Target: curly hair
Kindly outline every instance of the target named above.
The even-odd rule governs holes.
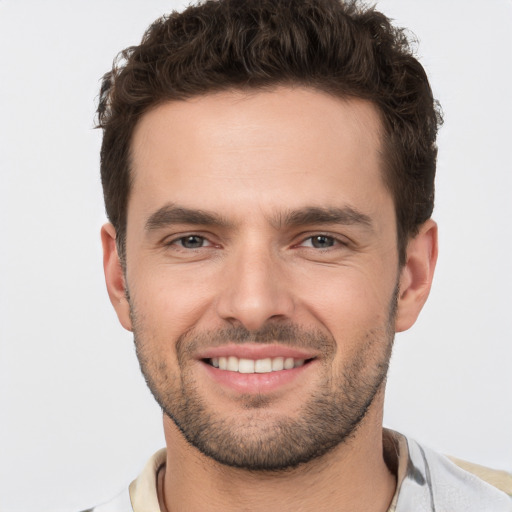
[[[407,241],[432,214],[434,201],[434,182],[437,156],[436,135],[442,120],[440,107],[434,99],[425,71],[417,59],[404,29],[394,27],[382,13],[355,0],[344,2],[340,0],[210,0],[157,19],[146,31],[140,45],[127,48],[118,54],[111,71],[103,76],[97,113],[99,126],[104,130],[101,151],[101,174],[107,216],[116,229],[118,252],[124,263],[127,207],[131,187],[130,154],[131,139],[136,124],[147,111],[159,104],[230,89],[244,90],[267,89],[282,85],[299,85],[344,98],[356,97],[370,101],[377,107],[383,124],[384,180],[393,197],[397,222],[397,240],[400,262],[404,264]]]

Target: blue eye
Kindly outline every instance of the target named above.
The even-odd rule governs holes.
[[[333,237],[324,235],[317,235],[313,236],[308,239],[310,242],[312,247],[319,249],[322,249],[329,248],[335,245],[336,241]]]
[[[183,247],[187,249],[195,249],[203,247],[208,244],[206,238],[196,235],[191,235],[177,239],[175,243],[179,243]]]

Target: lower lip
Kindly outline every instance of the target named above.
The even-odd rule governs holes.
[[[287,370],[276,371],[265,373],[259,373],[247,374],[219,369],[214,367],[203,361],[200,361],[210,378],[218,383],[240,393],[251,394],[258,394],[274,392],[296,380],[314,365],[314,361],[310,361],[299,367]]]

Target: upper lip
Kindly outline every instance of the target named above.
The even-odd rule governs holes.
[[[256,360],[261,359],[280,357],[299,359],[311,359],[316,357],[318,354],[311,350],[299,349],[281,344],[243,343],[245,344],[228,344],[217,347],[206,348],[198,354],[198,359],[207,359],[233,356],[239,358]]]

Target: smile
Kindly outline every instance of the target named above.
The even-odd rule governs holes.
[[[277,343],[269,344],[247,342],[242,344],[230,343],[221,346],[208,348],[195,355],[208,379],[208,386],[215,390],[217,384],[225,389],[229,388],[237,393],[252,394],[272,393],[281,389],[286,390],[293,384],[297,387],[304,379],[302,375],[314,371],[319,359],[320,354],[312,349],[307,350]]]
[[[308,360],[289,357],[278,357],[258,359],[239,358],[235,356],[227,357],[216,357],[206,360],[210,365],[221,370],[249,374],[257,373],[261,374],[285,370],[289,370],[303,366]]]

